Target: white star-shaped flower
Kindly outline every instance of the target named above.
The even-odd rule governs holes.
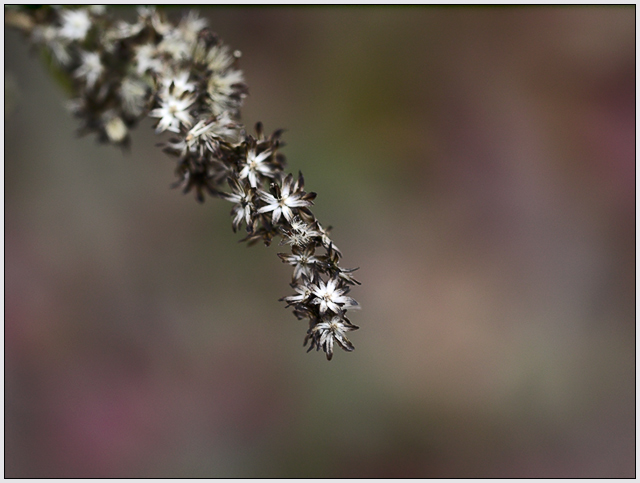
[[[272,223],[277,223],[282,214],[289,223],[293,219],[294,215],[292,208],[297,208],[309,206],[313,203],[305,198],[306,193],[296,190],[299,185],[293,186],[292,178],[290,174],[284,181],[278,197],[263,191],[258,192],[259,197],[268,204],[257,211],[260,213],[266,213],[272,211]]]
[[[161,132],[167,130],[178,133],[180,132],[180,125],[191,126],[193,119],[188,110],[193,103],[195,99],[189,96],[180,98],[170,95],[166,95],[161,101],[161,106],[153,110],[149,113],[149,117],[156,117],[160,119],[156,128],[156,132]]]
[[[321,279],[318,285],[312,285],[311,291],[316,297],[312,303],[321,305],[319,306],[320,314],[324,314],[328,310],[338,314],[343,309],[359,307],[358,303],[350,297],[344,295],[347,290],[338,288],[338,280],[334,279],[330,279],[326,285]]]
[[[295,281],[305,276],[310,280],[314,279],[313,265],[320,261],[314,256],[315,250],[315,246],[310,246],[302,251],[295,251],[290,255],[278,253],[278,256],[285,262],[295,267],[293,277]]]
[[[70,40],[83,40],[91,26],[92,22],[86,10],[80,9],[75,10],[65,10],[61,12],[62,25],[58,35]]]
[[[88,52],[82,51],[81,54],[82,62],[73,75],[78,78],[84,78],[88,87],[91,89],[97,80],[102,75],[104,68],[100,59],[100,55],[96,52]]]
[[[243,168],[239,173],[239,178],[242,179],[248,178],[250,183],[251,187],[256,188],[258,185],[258,176],[261,175],[269,177],[273,177],[273,168],[265,161],[273,154],[269,149],[259,154],[256,154],[255,150],[249,150],[247,154],[245,163]]]

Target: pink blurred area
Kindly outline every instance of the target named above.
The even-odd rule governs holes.
[[[202,205],[170,188],[173,162],[157,148],[150,121],[137,128],[129,154],[75,135],[75,122],[64,108],[65,96],[19,34],[5,30],[5,477],[635,477],[635,7],[432,7],[198,8],[226,43],[243,52],[241,62],[251,93],[242,112],[247,126],[262,120],[269,131],[284,127],[289,170],[304,172],[307,188],[318,193],[314,210],[344,254],[344,266],[361,266],[352,295],[364,306],[351,320],[362,328],[352,334],[356,352],[336,354],[331,362],[301,347],[306,329],[277,299],[288,294],[290,272],[276,256],[279,246],[246,248],[232,232],[228,203],[212,199]]]

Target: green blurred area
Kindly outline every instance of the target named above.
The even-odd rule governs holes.
[[[170,188],[174,162],[158,149],[150,120],[136,129],[130,153],[75,136],[76,124],[64,107],[64,95],[18,33],[5,30],[5,477],[634,477],[635,461],[635,7],[621,7],[243,7],[197,8],[226,43],[243,54],[240,63],[251,91],[242,112],[247,127],[262,120],[267,131],[284,128],[289,171],[304,173],[307,189],[319,193],[313,210],[344,254],[344,266],[360,266],[353,295],[364,307],[351,318],[361,329],[353,334],[355,353],[339,352],[329,364],[322,354],[305,354],[302,342],[307,328],[276,300],[288,294],[290,271],[276,256],[280,246],[247,248],[231,230],[230,204],[212,198],[202,205]]]

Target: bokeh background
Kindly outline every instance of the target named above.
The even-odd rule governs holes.
[[[278,246],[247,248],[231,230],[230,204],[210,198],[203,206],[170,187],[174,162],[160,151],[150,121],[137,128],[129,154],[75,135],[76,123],[64,109],[65,96],[19,34],[5,30],[5,476],[15,477],[635,477],[635,6],[494,8],[431,7],[198,8],[227,44],[244,52],[241,61],[251,92],[242,113],[247,126],[263,120],[268,131],[284,127],[289,170],[304,172],[308,189],[319,193],[314,211],[321,221],[334,226],[333,238],[344,253],[344,266],[361,266],[353,295],[364,307],[351,318],[362,329],[351,333],[356,352],[338,352],[331,363],[320,353],[306,353],[301,344],[307,327],[276,300],[289,293],[290,270],[276,256]]]

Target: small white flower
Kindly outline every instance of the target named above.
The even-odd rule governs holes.
[[[180,98],[170,95],[168,95],[161,99],[161,106],[153,110],[149,114],[150,117],[156,117],[160,119],[156,128],[156,132],[161,132],[167,130],[178,133],[180,132],[180,125],[191,126],[193,119],[188,110],[196,98],[189,96],[184,96]]]
[[[91,89],[102,74],[104,70],[99,54],[96,52],[89,52],[81,51],[81,64],[73,75],[78,78],[85,78],[87,86]]]
[[[315,251],[315,247],[312,245],[301,251],[295,251],[290,255],[278,253],[278,255],[284,262],[288,263],[294,267],[293,279],[296,280],[300,279],[304,276],[310,280],[314,280],[314,271],[312,265],[319,263],[319,260],[314,255]]]
[[[324,314],[328,310],[338,314],[341,310],[341,304],[345,310],[346,308],[358,306],[357,302],[353,299],[344,295],[347,290],[337,288],[338,282],[336,279],[331,279],[325,284],[321,279],[318,285],[313,285],[311,289],[313,294],[317,297],[313,301],[314,304],[319,304],[320,314]]]
[[[357,329],[357,327],[346,325],[341,318],[336,316],[329,321],[323,321],[317,324],[312,330],[316,338],[318,346],[322,347],[327,355],[327,359],[332,360],[334,340],[339,344],[342,349],[349,352],[354,350],[354,346],[347,338],[344,334],[348,331]]]
[[[224,111],[236,109],[240,103],[240,101],[243,96],[242,92],[237,90],[235,86],[242,84],[244,82],[243,73],[238,70],[230,70],[224,73],[218,73],[214,72],[210,77],[207,86],[207,91],[209,98],[209,103],[212,110],[215,115],[221,114]]]
[[[228,181],[232,189],[232,193],[220,193],[220,196],[230,202],[236,203],[231,212],[234,217],[232,224],[234,232],[240,227],[244,220],[248,228],[251,224],[251,219],[254,208],[253,201],[253,194],[251,190],[246,188],[243,183],[238,182],[238,180],[232,178]]]
[[[309,245],[313,237],[320,236],[320,233],[316,231],[297,216],[295,216],[290,222],[290,230],[284,230],[284,237],[280,244],[281,245],[286,243],[293,246],[304,247]]]
[[[139,75],[143,75],[149,70],[155,72],[159,72],[163,70],[163,64],[161,60],[156,57],[157,53],[157,50],[155,46],[151,44],[144,44],[136,49],[135,55],[136,71]]]
[[[215,72],[224,72],[232,65],[235,59],[229,52],[229,48],[225,45],[215,45],[207,51],[206,61],[208,68]]]
[[[137,35],[144,29],[146,25],[144,21],[140,21],[134,24],[131,24],[123,20],[119,20],[114,26],[114,27],[106,32],[106,38],[110,40],[124,39],[133,37]]]
[[[169,55],[175,60],[186,60],[190,58],[192,49],[192,45],[182,36],[180,32],[176,30],[173,30],[168,33],[158,45],[158,51]]]
[[[84,39],[92,24],[91,19],[86,10],[82,9],[75,10],[64,10],[61,12],[62,24],[59,35],[70,40],[84,40]]]
[[[194,83],[189,82],[190,72],[188,71],[182,71],[173,76],[163,77],[161,81],[161,88],[166,92],[171,92],[173,95],[178,96],[185,92],[193,92],[196,87]],[[170,88],[173,84],[173,89]]]
[[[144,26],[150,25],[156,32],[162,36],[167,35],[173,28],[171,24],[162,19],[155,6],[141,6],[136,8],[138,15],[138,23]]]
[[[312,295],[311,288],[306,285],[297,285],[294,289],[298,294],[286,297],[281,300],[287,301],[288,305],[293,305],[301,303],[307,301]]]
[[[216,152],[220,140],[225,140],[229,141],[233,140],[237,137],[238,131],[237,124],[230,119],[226,113],[216,118],[212,118],[198,121],[191,129],[182,142],[182,149],[192,152],[199,152],[202,157],[207,150],[212,153]]]
[[[187,15],[188,16],[183,17],[179,23],[178,28],[186,41],[192,44],[196,42],[200,31],[207,26],[207,19],[199,17],[197,12],[191,9]]]
[[[298,184],[293,186],[292,176],[290,174],[284,181],[278,197],[263,191],[258,192],[259,197],[268,204],[257,211],[261,213],[273,212],[272,217],[272,224],[277,223],[282,214],[289,223],[294,217],[292,208],[306,207],[312,204],[309,200],[305,199],[308,195],[301,191],[296,191]]]
[[[273,177],[274,175],[273,168],[265,161],[273,154],[269,149],[259,154],[256,154],[255,150],[249,150],[246,157],[245,165],[239,173],[239,178],[242,179],[248,178],[250,183],[251,187],[256,188],[258,185],[258,176],[261,175],[269,177]]]
[[[229,112],[223,112],[221,115],[217,116],[215,120],[209,128],[210,130],[210,136],[214,135],[229,142],[237,141],[239,133],[239,125],[229,116]]]

